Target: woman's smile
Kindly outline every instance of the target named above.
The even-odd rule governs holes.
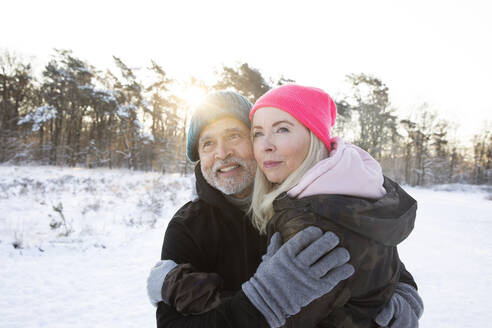
[[[266,169],[270,169],[278,167],[282,162],[283,161],[264,161],[263,163],[263,167]]]

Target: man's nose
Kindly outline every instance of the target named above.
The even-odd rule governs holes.
[[[225,159],[232,155],[233,151],[231,147],[230,147],[224,143],[220,143],[217,148],[216,150],[215,157],[217,159]]]

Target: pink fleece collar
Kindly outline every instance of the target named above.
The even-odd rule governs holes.
[[[332,139],[333,143],[333,147],[329,157],[321,161],[314,166],[302,177],[300,182],[287,193],[291,197],[301,198],[313,195],[324,194],[336,194],[375,199],[379,199],[385,195],[386,191],[383,187],[384,178],[380,164],[368,153],[362,149],[350,143],[345,143],[339,136]]]

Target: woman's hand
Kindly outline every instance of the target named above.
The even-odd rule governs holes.
[[[338,236],[331,232],[322,233],[321,229],[314,227],[308,227],[298,233],[281,246],[281,241],[278,233],[273,235],[266,254],[263,259],[254,276],[242,286],[243,291],[256,308],[263,314],[271,327],[278,327],[284,324],[287,316],[295,315],[303,307],[322,296],[330,292],[339,282],[348,278],[355,272],[353,266],[347,263],[351,257],[345,248],[335,248],[339,242]]]

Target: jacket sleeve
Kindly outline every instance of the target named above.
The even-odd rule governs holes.
[[[268,327],[267,323],[261,312],[256,309],[241,290],[223,301],[214,308],[208,312],[196,315],[185,315],[181,314],[173,307],[162,302],[159,303],[156,312],[157,328],[174,327],[254,327]],[[188,263],[198,270],[206,271],[207,263],[203,262],[206,258],[199,244],[185,226],[174,220],[169,223],[165,236],[161,256],[161,260],[170,259],[179,264]],[[186,294],[180,296],[191,297],[193,290],[187,289],[181,291]],[[200,281],[197,281],[196,287],[200,289]],[[216,284],[216,288],[220,289],[220,284]],[[204,277],[198,274],[197,278]]]
[[[196,315],[185,316],[179,313],[172,307],[161,302],[158,305],[156,316],[157,324],[158,328],[178,327],[195,328],[201,327],[214,328],[224,327],[231,328],[237,327],[241,328],[252,327],[269,327],[263,316],[251,303],[241,290],[233,296],[224,301],[214,309],[208,312],[202,314]]]
[[[400,260],[400,277],[399,282],[405,283],[410,285],[414,287],[417,291],[418,289],[418,287],[413,277],[409,271],[407,271],[405,265]]]
[[[172,220],[167,229],[161,256],[162,259],[170,259],[179,264],[166,275],[162,288],[162,292],[163,302],[171,306],[183,315],[198,314],[209,311],[217,306],[225,295],[230,295],[222,289],[222,279],[218,274],[213,272],[202,263],[202,259],[206,256],[202,253],[202,249],[195,240],[185,225]]]
[[[220,304],[223,297],[226,292],[223,292],[222,283],[222,279],[217,273],[211,272],[199,272],[189,263],[179,264],[167,274],[162,286],[162,293],[163,302],[173,307],[181,314],[200,314],[211,310]]]
[[[195,267],[200,269],[206,267],[207,264],[203,262],[205,257],[204,251],[200,246],[198,242],[184,224],[173,218],[167,227],[163,243],[161,254],[161,260],[172,260],[178,264],[189,263]]]

